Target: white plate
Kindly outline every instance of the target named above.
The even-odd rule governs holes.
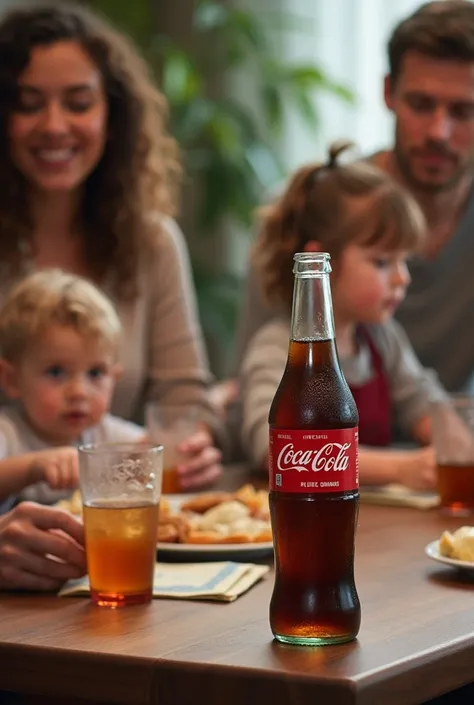
[[[221,560],[225,559],[234,560],[243,560],[245,561],[260,558],[265,558],[273,555],[273,542],[267,542],[253,543],[230,544],[182,544],[158,543],[158,557],[166,557],[175,559],[196,561],[201,560]]]
[[[158,557],[169,558],[175,560],[189,560],[193,561],[204,560],[221,560],[225,559],[236,560],[250,560],[260,558],[265,558],[273,555],[273,541],[253,543],[252,542],[233,544],[188,544],[158,543]],[[187,494],[169,494],[166,498],[174,510],[177,510],[182,502],[195,495]]]
[[[439,547],[439,540],[434,540],[425,547],[425,552],[428,557],[436,561],[450,566],[454,568],[469,572],[474,576],[474,563],[449,558],[440,554]]]

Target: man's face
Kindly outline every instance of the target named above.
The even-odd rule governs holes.
[[[395,145],[394,149],[398,166],[407,182],[415,188],[433,192],[441,191],[453,187],[474,164],[474,62],[459,61],[433,58],[415,51],[408,51],[402,61],[399,75],[394,84],[388,76],[385,82],[385,103],[394,114],[396,123]]]

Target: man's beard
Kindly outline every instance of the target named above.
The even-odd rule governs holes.
[[[410,159],[402,149],[395,142],[394,153],[396,165],[407,185],[417,191],[421,191],[430,194],[435,194],[454,189],[464,177],[468,171],[472,170],[473,166],[472,156],[469,163],[462,164],[458,164],[449,178],[442,182],[432,181],[417,178],[412,168]]]

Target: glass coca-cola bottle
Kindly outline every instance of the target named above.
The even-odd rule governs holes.
[[[269,459],[271,518],[275,549],[275,584],[270,606],[270,623],[274,636],[280,641],[293,644],[318,645],[341,643],[356,638],[360,624],[360,605],[354,580],[354,541],[358,510],[358,413],[353,397],[340,367],[336,347],[329,275],[331,271],[329,254],[324,253],[295,254],[293,304],[288,358],[285,370],[272,404],[269,416],[270,434]]]

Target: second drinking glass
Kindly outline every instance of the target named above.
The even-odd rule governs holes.
[[[181,493],[181,489],[177,467],[185,459],[179,449],[179,445],[199,429],[199,406],[185,406],[161,405],[156,402],[150,402],[146,408],[146,426],[151,441],[164,446],[163,481],[162,488],[163,494]]]

